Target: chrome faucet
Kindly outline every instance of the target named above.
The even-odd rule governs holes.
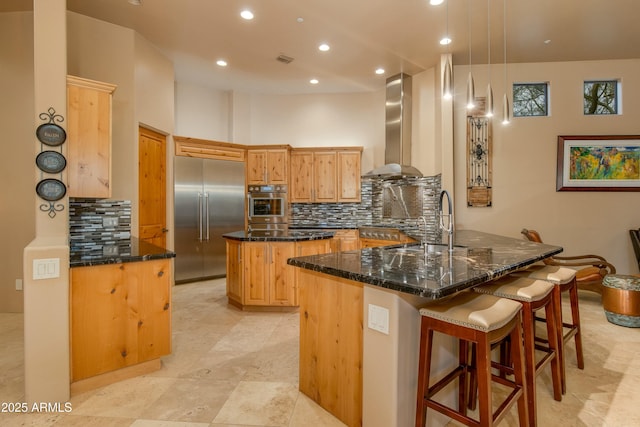
[[[425,216],[421,216],[417,219],[423,222],[424,226],[423,235],[422,234],[421,244],[423,247],[425,260],[427,256],[428,247],[427,242],[427,220]]]
[[[440,218],[440,229],[448,233],[448,249],[451,254],[453,252],[454,230],[453,205],[449,192],[443,189],[440,194],[439,204]],[[445,226],[443,203],[443,200],[446,194],[448,208],[447,222]]]

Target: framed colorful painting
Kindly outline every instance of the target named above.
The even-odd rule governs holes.
[[[557,191],[640,191],[640,135],[613,135],[609,136],[558,136],[557,159]]]

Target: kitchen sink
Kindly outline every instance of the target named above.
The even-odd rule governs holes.
[[[440,243],[425,243],[425,244],[386,248],[384,250],[394,254],[402,255],[425,256],[425,251],[427,256],[437,256],[448,253],[448,245]],[[454,253],[466,251],[468,249],[464,246],[458,245],[454,245]],[[425,250],[425,246],[426,244],[426,252]]]

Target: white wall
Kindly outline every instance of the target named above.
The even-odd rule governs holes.
[[[637,273],[638,269],[628,233],[628,229],[640,227],[640,195],[636,192],[556,192],[557,135],[608,135],[639,134],[640,99],[636,96],[640,91],[640,60],[620,60],[616,61],[516,64],[508,66],[508,88],[515,82],[550,82],[550,117],[514,118],[509,126],[502,126],[500,115],[504,90],[503,70],[500,65],[492,68],[494,96],[498,115],[493,124],[493,206],[486,208],[471,208],[466,206],[465,94],[468,67],[455,67],[455,132],[456,217],[458,228],[475,229],[519,238],[522,227],[540,231],[543,241],[565,247],[564,256],[592,253],[604,256],[614,264],[621,273]],[[622,79],[622,114],[615,116],[585,117],[582,112],[582,81],[591,79]],[[486,68],[474,66],[473,71],[478,92],[475,96],[483,96],[486,85]]]

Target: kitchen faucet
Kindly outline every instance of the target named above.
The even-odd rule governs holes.
[[[448,249],[451,254],[453,251],[454,229],[453,208],[452,201],[450,195],[447,190],[443,190],[440,194],[439,204],[440,218],[440,229],[448,233]],[[446,226],[444,219],[443,200],[445,195],[446,195],[448,207],[448,219]]]

